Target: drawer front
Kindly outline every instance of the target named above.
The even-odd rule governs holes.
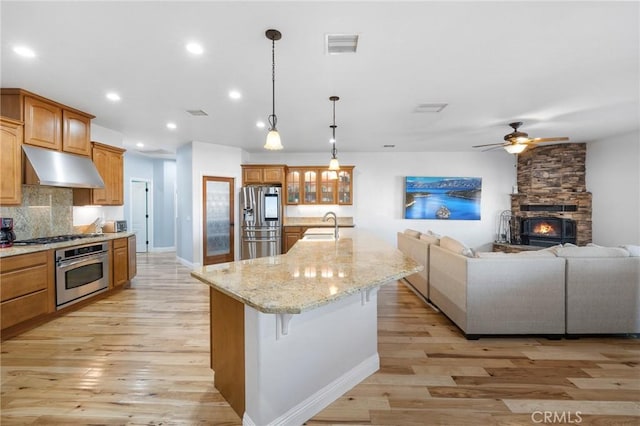
[[[47,277],[48,265],[39,265],[31,268],[22,269],[2,274],[0,278],[0,300],[3,302],[14,298],[32,293],[41,290],[46,290],[48,282]]]
[[[52,258],[53,254],[49,251],[42,251],[35,253],[2,258],[0,265],[0,272],[4,273],[18,269],[27,268],[42,264],[46,264],[50,255]]]
[[[115,239],[113,243],[113,245],[114,249],[119,248],[127,247],[128,245],[128,239],[126,238],[122,238],[118,239]]]
[[[28,295],[24,296],[5,302],[0,305],[0,318],[3,329],[7,328],[22,322],[47,313],[48,297],[48,291],[44,290]]]

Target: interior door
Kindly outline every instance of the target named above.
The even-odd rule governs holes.
[[[130,198],[131,202],[131,231],[137,235],[136,244],[136,252],[148,252],[149,240],[149,221],[150,217],[149,188],[149,182],[137,180],[131,181],[131,194]]]
[[[204,176],[203,181],[203,265],[227,262],[234,260],[234,178],[214,177]]]

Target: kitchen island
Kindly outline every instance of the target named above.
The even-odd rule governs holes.
[[[215,373],[215,386],[241,417],[244,425],[291,425],[303,423],[379,368],[377,348],[377,290],[381,285],[419,271],[422,267],[393,247],[369,234],[353,229],[340,229],[340,240],[299,240],[287,254],[207,266],[192,272],[192,276],[211,286],[211,365]]]

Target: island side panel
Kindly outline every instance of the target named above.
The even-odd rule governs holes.
[[[211,365],[215,375],[215,386],[239,416],[242,417],[245,410],[245,365],[244,324],[244,304],[211,287],[210,292],[210,303]]]
[[[243,424],[264,425],[302,424],[379,368],[379,358],[377,350],[377,287],[367,291],[363,291],[315,309],[292,315],[289,325],[288,334],[282,336],[281,323],[276,314],[266,314],[245,306],[246,388],[246,409],[243,419]]]

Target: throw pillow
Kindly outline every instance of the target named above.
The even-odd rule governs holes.
[[[469,249],[468,247],[462,243],[448,236],[445,236],[440,239],[440,246],[444,248],[452,251],[458,254],[466,255],[462,252]]]
[[[432,244],[439,245],[440,239],[431,235],[423,233],[423,234],[420,235],[419,239],[424,241],[428,243],[428,244]]]
[[[421,234],[419,231],[414,230],[407,228],[406,230],[405,228],[404,234],[415,238],[419,238]]]
[[[631,257],[640,257],[640,245],[623,245],[622,248],[626,249],[629,253]]]

